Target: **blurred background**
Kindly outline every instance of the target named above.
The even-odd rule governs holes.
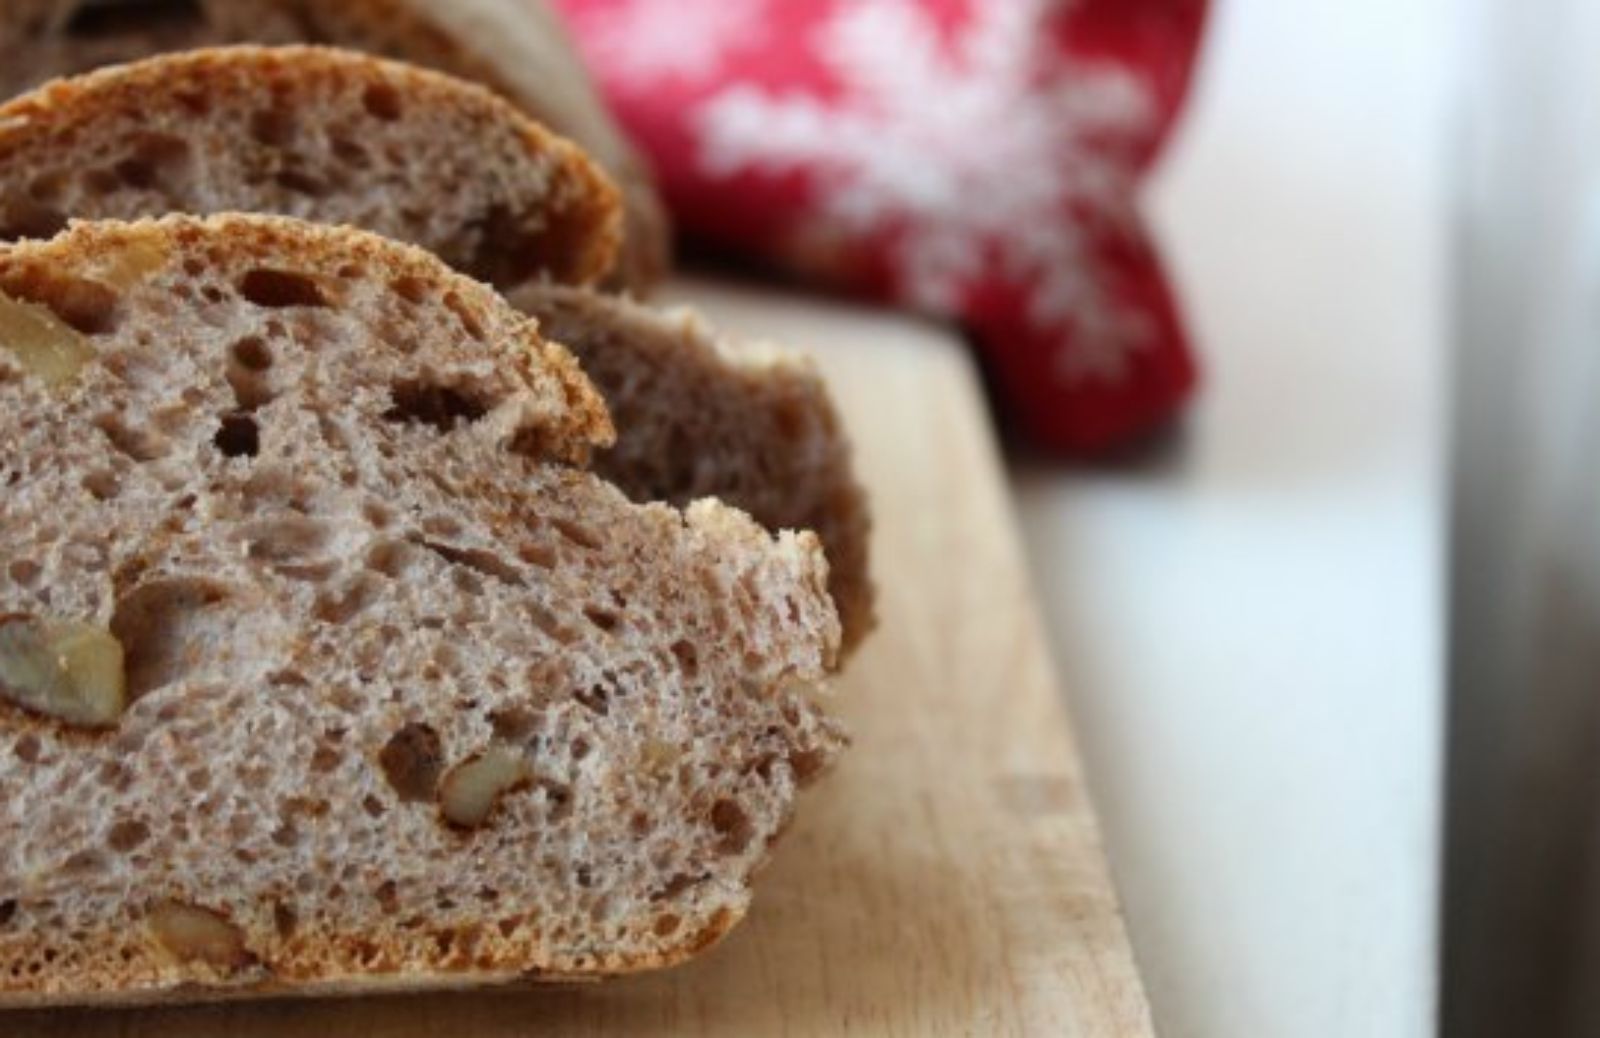
[[[615,112],[652,164],[691,259],[935,314],[965,333],[988,379],[1023,527],[1159,1029],[1166,1035],[1600,1035],[1600,901],[1596,900],[1600,707],[1600,5],[1588,0],[1000,1],[882,0],[818,4],[562,0],[561,7]]]

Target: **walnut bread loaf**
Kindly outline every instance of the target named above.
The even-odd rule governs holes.
[[[870,518],[866,495],[854,473],[850,443],[823,380],[808,357],[771,344],[736,341],[717,333],[689,308],[663,310],[588,291],[536,284],[512,292],[510,302],[539,319],[542,332],[569,348],[604,397],[618,432],[616,444],[597,453],[592,467],[635,500],[684,504],[711,495],[744,510],[770,530],[809,529],[819,534],[830,566],[830,591],[840,614],[845,652],[856,647],[875,625],[874,590],[869,571]]]
[[[230,44],[321,43],[406,61],[484,84],[535,118],[578,143],[601,164],[625,192],[626,243],[614,282],[642,294],[664,276],[670,263],[670,230],[649,174],[609,117],[559,19],[539,0],[85,0],[8,0],[0,5],[0,100],[37,86],[50,79],[167,52]]]
[[[529,272],[526,239],[545,270],[572,276],[599,264],[564,260],[563,246],[601,254],[584,232],[604,238],[610,225],[584,164],[505,105],[489,104],[480,90],[362,56],[314,48],[227,48],[158,58],[69,80],[0,107],[0,217],[11,214],[11,229],[52,230],[68,217],[129,217],[236,210],[277,213],[332,223],[350,223],[431,248],[466,271],[516,282]],[[774,347],[733,342],[683,311],[660,312],[627,300],[539,279],[510,290],[511,302],[539,318],[548,335],[572,349],[600,390],[618,427],[618,443],[597,455],[596,469],[637,501],[663,500],[680,506],[711,495],[748,512],[769,529],[810,529],[822,536],[848,651],[874,626],[866,498],[853,473],[850,445],[819,374],[806,359]],[[342,142],[396,158],[351,164],[341,161]],[[485,227],[484,213],[499,214],[531,230],[522,236]],[[195,119],[183,98],[211,89],[210,116]],[[387,119],[370,116],[364,98],[380,90]],[[264,142],[249,129],[263,120],[274,129]],[[452,118],[463,107],[482,118]],[[167,157],[152,170],[149,155]]]
[[[170,217],[155,222],[79,222],[54,239],[0,246],[0,934],[0,1005],[31,1005],[426,988],[617,973],[677,963],[711,944],[746,913],[752,876],[791,814],[798,789],[830,764],[846,738],[814,701],[840,640],[821,549],[811,533],[772,535],[718,502],[639,505],[578,464],[613,435],[601,400],[569,356],[491,292],[419,250],[357,231],[260,216]]]
[[[577,146],[551,134],[485,89],[447,76],[346,51],[308,47],[240,47],[179,53],[63,80],[0,106],[0,239],[52,236],[71,218],[130,218],[176,212],[264,211],[350,224],[425,247],[464,272],[505,288],[534,278],[581,284],[599,280],[612,265],[621,233],[618,193]]]

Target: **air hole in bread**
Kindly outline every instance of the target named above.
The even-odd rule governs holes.
[[[153,431],[130,424],[120,414],[105,414],[94,419],[93,423],[117,451],[139,463],[154,461],[166,456],[170,449],[170,444],[165,438]]]
[[[15,918],[18,911],[18,902],[14,899],[0,900],[0,927],[9,926]]]
[[[269,836],[272,842],[280,847],[291,848],[299,844],[301,837],[300,829],[292,816],[285,816]]]
[[[187,28],[200,28],[206,23],[200,0],[83,0],[65,25],[64,34],[78,39],[95,40],[132,34],[144,35]]]
[[[365,565],[370,569],[392,578],[400,578],[413,565],[416,559],[417,550],[409,541],[399,540],[384,540],[376,543],[369,549],[365,558]]]
[[[487,404],[459,388],[426,379],[414,379],[397,382],[391,389],[392,407],[382,415],[387,421],[403,423],[417,423],[429,425],[443,432],[451,432],[461,422],[475,422],[490,410]]]
[[[431,297],[428,281],[422,278],[409,275],[405,275],[393,280],[390,287],[395,293],[408,303],[419,305],[428,301]]]
[[[282,901],[274,903],[273,912],[274,927],[280,938],[286,939],[292,936],[296,929],[298,922],[297,916],[292,907]]]
[[[545,608],[533,602],[527,602],[524,607],[534,625],[545,635],[558,644],[568,645],[578,641],[578,635],[573,631],[563,626],[557,618]]]
[[[59,171],[52,171],[35,176],[26,187],[28,197],[34,201],[45,204],[54,204],[60,201],[65,192],[69,178],[66,173]]]
[[[357,142],[345,137],[334,137],[331,143],[331,151],[337,161],[354,169],[365,169],[371,166],[371,157],[365,148]]]
[[[367,501],[362,504],[361,512],[363,517],[370,526],[379,530],[385,529],[393,523],[394,513],[389,507],[378,501]]]
[[[132,773],[120,763],[112,761],[104,762],[96,775],[96,779],[102,785],[120,792],[125,791],[131,786],[133,779]]]
[[[182,139],[168,134],[146,133],[136,139],[131,153],[112,168],[123,186],[138,190],[157,190],[174,186],[187,176],[191,155],[190,145]]]
[[[447,308],[455,315],[465,331],[475,340],[484,342],[485,332],[477,315],[458,294],[452,291],[445,294],[442,301]]]
[[[379,753],[378,761],[387,781],[402,801],[409,802],[432,801],[443,768],[442,743],[437,732],[427,724],[409,723],[398,729]]]
[[[151,581],[117,598],[109,627],[124,648],[127,694],[131,701],[176,681],[218,652],[233,651],[234,618],[232,611],[226,607],[231,595],[224,585],[202,578],[175,577]]]
[[[685,873],[676,873],[660,888],[652,893],[649,898],[653,903],[672,899],[704,881],[709,877],[705,874],[693,875]]]
[[[754,833],[754,826],[745,810],[734,800],[723,798],[714,803],[711,813],[711,822],[713,829],[721,837],[716,850],[723,854],[738,854],[746,849]]]
[[[235,413],[223,417],[213,441],[218,450],[228,457],[254,457],[258,454],[260,445],[259,430],[256,420],[248,414]]]
[[[322,287],[313,276],[297,272],[267,268],[257,268],[245,273],[239,284],[239,290],[247,301],[264,308],[281,308],[296,307],[325,308],[331,305]]]
[[[598,715],[606,717],[609,713],[609,701],[610,695],[608,689],[599,683],[595,683],[584,689],[575,690],[572,694],[574,699],[585,708]]]
[[[35,561],[28,559],[15,559],[7,567],[7,575],[13,583],[20,587],[31,587],[43,571],[41,566]]]
[[[99,335],[114,331],[118,321],[118,294],[109,287],[98,282],[36,268],[28,268],[13,273],[0,288],[7,295],[48,309],[65,324],[85,335]]]
[[[430,515],[423,520],[421,525],[424,533],[434,537],[453,538],[460,536],[462,531],[461,523],[450,515]]]
[[[53,205],[29,199],[19,199],[9,202],[0,217],[0,240],[35,239],[49,239],[65,228],[67,223],[67,215]]]
[[[807,750],[798,750],[790,754],[789,763],[798,784],[807,784],[822,772],[827,757],[823,751],[815,749]]]
[[[104,197],[117,192],[122,186],[122,182],[116,171],[110,168],[87,169],[80,174],[81,189],[91,197]]]
[[[425,539],[420,544],[451,564],[463,566],[510,586],[522,587],[526,584],[519,571],[492,552],[476,548],[460,548]]]
[[[319,596],[314,608],[314,616],[322,622],[337,626],[347,623],[375,602],[378,596],[378,586],[370,576],[361,574],[337,594]]]
[[[198,118],[203,118],[209,116],[211,110],[211,98],[202,90],[181,90],[174,95],[176,101],[190,114]]]
[[[300,170],[287,169],[278,173],[274,178],[274,183],[290,192],[312,198],[324,198],[333,192],[330,185],[322,180]]]
[[[558,561],[558,556],[555,550],[547,545],[532,543],[524,543],[517,548],[518,558],[525,563],[546,570],[554,569]]]
[[[558,517],[551,520],[552,525],[562,537],[577,546],[589,550],[597,550],[603,545],[599,536],[592,530],[586,526],[568,519]]]
[[[13,752],[18,759],[28,764],[34,764],[40,760],[42,747],[36,735],[29,733],[19,737],[13,746]]]
[[[615,613],[605,609],[591,606],[584,608],[583,613],[586,619],[597,628],[607,633],[614,632],[619,624],[619,617]]]
[[[403,108],[400,92],[392,85],[385,83],[376,83],[367,87],[362,96],[363,105],[367,112],[375,118],[385,121],[397,121],[403,113]]]
[[[266,372],[273,365],[273,356],[270,348],[262,338],[257,336],[250,336],[236,342],[231,349],[232,358],[244,370],[254,373]]]
[[[343,758],[342,754],[337,747],[326,743],[319,745],[313,753],[307,765],[312,773],[325,774],[335,771]]]
[[[686,639],[680,639],[671,644],[671,651],[685,675],[691,678],[697,676],[699,670],[698,653],[693,644]]]
[[[520,707],[509,707],[489,713],[488,719],[496,738],[503,742],[512,743],[521,742],[536,730],[538,723],[538,717],[527,709]]]
[[[272,107],[259,110],[253,113],[249,121],[249,133],[254,140],[270,148],[281,148],[290,144],[295,136],[295,122],[293,114],[285,108]]]
[[[114,851],[125,854],[143,844],[150,837],[150,830],[144,822],[135,819],[121,821],[113,825],[107,834],[107,845]]]

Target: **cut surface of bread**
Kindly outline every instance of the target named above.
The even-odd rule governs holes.
[[[373,82],[392,89],[391,103],[403,113],[440,108],[429,91],[450,90],[433,75],[412,76],[361,56],[303,48],[230,48],[165,58],[97,73],[0,107],[0,212],[28,215],[39,206],[35,182],[59,183],[67,170],[81,171],[52,196],[57,206],[47,216],[156,216],[170,210],[201,213],[228,210],[279,213],[379,230],[459,257],[460,226],[473,212],[510,208],[514,196],[538,213],[540,171],[514,145],[498,168],[472,151],[463,126],[432,133],[437,152],[473,160],[470,172],[420,165],[409,178],[394,168],[343,169],[338,190],[309,194],[281,184],[284,169],[320,183],[337,164],[338,142],[352,135],[340,122],[363,117],[361,95]],[[777,348],[728,342],[686,311],[660,313],[623,299],[542,283],[513,290],[513,302],[545,323],[548,334],[576,351],[588,375],[598,383],[620,432],[617,446],[599,455],[596,469],[636,501],[662,500],[681,506],[712,495],[746,511],[769,529],[815,529],[826,548],[847,651],[873,626],[873,592],[868,565],[869,520],[864,494],[852,473],[850,447],[822,380],[808,360]],[[297,153],[314,152],[318,159],[285,159],[283,147],[253,145],[263,154],[253,159],[230,151],[230,140],[263,110],[258,98],[276,93],[303,100],[331,92],[345,104],[294,104]],[[109,178],[150,148],[154,139],[182,158],[157,186],[122,184],[103,196],[80,186]],[[185,121],[184,94],[214,80],[231,85],[208,120]],[[443,184],[469,185],[478,202],[433,207]],[[508,266],[500,253],[474,263],[474,252],[497,241],[475,236],[464,265],[468,271]],[[470,127],[472,134],[516,140],[519,132],[500,125],[513,113],[504,105],[488,114],[497,134]],[[135,103],[170,115],[154,132],[128,110]],[[431,131],[423,114],[396,137]],[[241,178],[240,170],[276,168],[278,176]],[[406,220],[409,212],[427,212],[431,225]]]
[[[751,877],[791,814],[797,790],[840,752],[845,735],[812,698],[835,656],[839,632],[814,534],[769,535],[742,513],[708,500],[686,510],[636,503],[575,463],[612,436],[601,401],[568,355],[491,292],[419,251],[365,233],[272,217],[172,217],[158,221],[77,223],[55,240],[0,246],[0,941],[0,1005],[112,1002],[468,985],[512,978],[599,975],[676,963],[712,943],[747,911]]]
[[[47,80],[172,51],[241,43],[268,45],[310,43],[344,47],[409,62],[482,83],[555,130],[580,143],[623,187],[626,210],[626,236],[616,282],[642,294],[666,274],[670,261],[670,229],[647,170],[610,119],[560,21],[541,0],[235,0],[9,0],[0,7],[0,99],[34,88]]]
[[[811,529],[821,537],[830,565],[830,589],[841,617],[844,650],[854,649],[875,624],[874,591],[869,569],[870,518],[866,495],[854,475],[850,444],[823,380],[809,358],[769,344],[736,342],[716,333],[691,309],[658,310],[620,298],[556,286],[530,285],[511,293],[510,302],[538,318],[543,332],[571,349],[604,398],[619,433],[615,445],[597,453],[592,467],[637,501],[667,501],[681,506],[702,497],[716,497],[745,511],[770,530]]]
[[[181,212],[264,211],[352,225],[423,246],[472,276],[505,287],[539,277],[580,284],[598,280],[612,264],[621,230],[617,192],[575,145],[544,130],[507,103],[472,83],[347,51],[310,47],[239,47],[179,53],[63,80],[0,106],[0,238],[50,237],[72,218],[125,218]]]

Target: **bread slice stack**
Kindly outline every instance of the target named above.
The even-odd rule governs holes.
[[[687,313],[664,314],[619,297],[567,289],[600,280],[615,259],[620,225],[616,193],[588,157],[480,87],[413,67],[331,49],[237,47],[169,55],[64,80],[0,106],[0,239],[49,236],[72,218],[139,218],[169,213],[264,212],[361,227],[427,248],[463,272],[496,284],[576,353],[618,421],[619,442],[599,456],[598,469],[636,500],[679,504],[712,495],[745,510],[770,529],[813,529],[826,545],[848,652],[859,644],[875,623],[868,555],[870,523],[864,494],[853,474],[850,446],[822,381],[807,360],[786,350],[733,343]]]
[[[663,278],[670,262],[670,228],[648,171],[614,125],[587,76],[562,25],[541,0],[103,0],[8,0],[0,6],[0,101],[59,77],[169,52],[222,45],[320,43],[404,61],[485,85],[542,123],[581,145],[622,188],[627,232],[624,248],[611,281],[642,294]]]
[[[815,698],[841,649],[871,625],[865,508],[837,419],[814,371],[784,354],[729,345],[694,321],[588,291],[616,248],[616,195],[582,154],[475,87],[371,58],[303,47],[177,55],[52,86],[0,109],[0,204],[16,239],[0,251],[0,690],[0,1005],[111,1002],[439,987],[616,973],[676,963],[713,943],[747,911],[751,879],[793,811],[797,789],[827,769],[846,739]],[[831,579],[817,534],[842,544],[848,580]],[[56,230],[48,240],[14,224],[32,205]],[[546,322],[542,327],[466,271],[497,282]]]
[[[568,354],[490,292],[421,252],[360,232],[257,216],[80,223],[56,239],[0,248],[0,486],[6,562],[0,584],[0,738],[9,757],[0,820],[0,989],[10,1001],[153,997],[183,984],[333,990],[616,972],[674,962],[709,944],[746,911],[749,879],[790,814],[796,787],[835,757],[843,737],[808,694],[830,668],[839,632],[814,534],[770,535],[726,505],[638,505],[576,464],[612,435],[601,401]]]

